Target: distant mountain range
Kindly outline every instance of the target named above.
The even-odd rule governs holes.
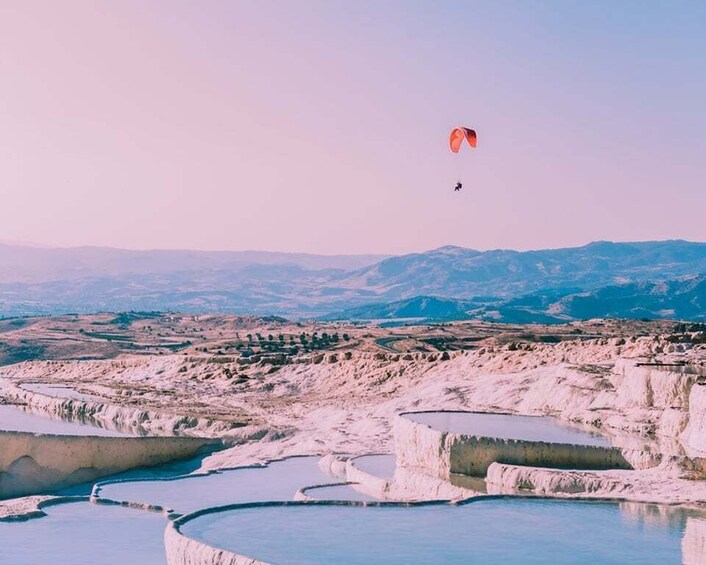
[[[588,289],[617,283],[670,279],[685,275],[706,273],[706,243],[694,243],[682,241],[662,241],[658,242],[628,243],[596,242],[582,247],[521,252],[509,250],[495,250],[484,252],[450,246],[423,253],[392,257],[358,270],[338,283],[342,287],[374,289],[379,295],[393,299],[424,294],[461,298],[471,298],[478,295],[513,297],[544,289]]]
[[[706,275],[685,277],[681,279],[657,282],[642,282],[608,286],[588,291],[563,293],[559,291],[540,292],[508,300],[487,297],[473,300],[459,300],[429,296],[421,296],[388,303],[378,303],[345,310],[322,318],[328,320],[350,320],[369,321],[404,320],[429,322],[474,319],[512,323],[561,323],[569,321],[596,318],[659,318],[706,321]]]
[[[510,321],[560,321],[593,317],[663,317],[702,320],[706,312],[706,243],[675,241],[628,243],[598,242],[575,248],[520,252],[508,250],[479,251],[449,246],[426,252],[391,257],[370,255],[337,256],[256,252],[137,251],[89,247],[56,249],[0,244],[0,316],[135,310],[177,310],[189,312],[231,312],[334,319],[407,319],[446,320],[472,317]]]
[[[322,317],[321,320],[363,320],[367,321],[390,320],[459,320],[472,318],[471,312],[478,310],[479,305],[471,301],[465,300],[457,300],[432,296],[418,296],[409,299],[405,299],[388,303],[376,303],[348,309]],[[498,300],[491,300],[490,305],[500,304]]]
[[[374,264],[389,257],[385,255],[318,255],[314,254],[246,251],[136,250],[96,247],[54,248],[0,243],[0,283],[32,282],[39,283],[55,280],[72,280],[89,278],[141,276],[199,271],[226,271],[235,272],[255,266],[296,267],[309,270],[324,270],[329,269],[350,271]]]

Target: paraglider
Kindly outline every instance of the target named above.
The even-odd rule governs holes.
[[[464,127],[456,127],[451,131],[450,138],[450,148],[453,153],[458,153],[465,138],[471,147],[475,148],[477,144],[477,136],[475,130]]]
[[[450,148],[453,153],[459,153],[465,139],[470,147],[475,148],[477,144],[477,136],[475,130],[464,127],[456,127],[451,131],[449,141]],[[463,186],[460,179],[455,186],[454,191],[460,191]]]

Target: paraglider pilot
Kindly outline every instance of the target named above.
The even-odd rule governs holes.
[[[477,136],[475,130],[464,127],[456,127],[451,131],[449,140],[450,146],[450,150],[454,153],[458,153],[464,141],[465,140],[471,148],[475,148],[477,145]],[[455,186],[454,191],[461,191],[463,185],[459,179]]]

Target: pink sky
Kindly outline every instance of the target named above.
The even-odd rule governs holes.
[[[137,248],[258,249],[328,253],[399,253],[455,244],[482,249],[564,247],[599,239],[628,240],[679,238],[706,241],[706,142],[706,59],[706,10],[701,3],[562,2],[302,1],[62,0],[9,0],[0,6],[0,240],[27,240],[62,246],[87,244]],[[453,125],[476,127],[478,150],[452,157],[446,138]],[[465,191],[453,193],[459,162],[463,167]]]

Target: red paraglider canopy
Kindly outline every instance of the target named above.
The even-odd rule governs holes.
[[[477,144],[477,138],[475,130],[464,127],[455,127],[450,134],[450,148],[453,153],[458,153],[464,139],[466,139],[471,147],[475,148]]]

